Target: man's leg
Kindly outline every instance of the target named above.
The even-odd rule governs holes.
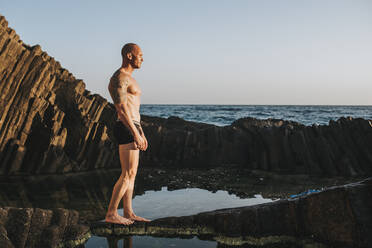
[[[133,195],[135,178],[137,173],[139,160],[139,150],[132,150],[134,159],[134,163],[130,169],[129,175],[128,186],[128,187],[123,197],[123,206],[124,216],[126,216],[129,214],[133,213],[132,204],[132,197]]]
[[[149,220],[142,217],[136,216],[133,210],[132,205],[132,198],[134,189],[135,179],[137,173],[139,161],[139,154],[140,150],[130,150],[133,154],[134,159],[129,170],[129,176],[128,187],[124,195],[123,200],[123,205],[124,217],[132,220],[141,221],[145,221],[147,222],[151,220]]]
[[[128,219],[121,216],[117,213],[117,209],[120,202],[128,188],[131,171],[130,169],[135,163],[136,159],[131,152],[133,150],[127,150],[125,145],[119,145],[119,154],[122,172],[119,178],[114,187],[112,195],[106,216],[105,220],[108,222],[118,223],[127,225],[133,223],[133,221]]]

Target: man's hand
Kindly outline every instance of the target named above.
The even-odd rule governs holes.
[[[147,149],[147,145],[146,145],[144,140],[142,136],[138,135],[135,135],[134,137],[134,141],[136,148],[137,148],[141,150],[145,150],[144,148],[146,147]]]
[[[145,146],[143,150],[145,150],[143,151],[147,150],[148,144],[148,142],[144,134],[142,132],[142,136],[141,136],[143,139],[145,143]]]

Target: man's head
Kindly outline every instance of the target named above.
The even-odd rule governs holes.
[[[133,43],[128,43],[124,45],[121,51],[121,54],[123,59],[123,63],[128,64],[130,64],[133,68],[137,69],[140,68],[143,61],[143,55],[140,47],[137,45]]]

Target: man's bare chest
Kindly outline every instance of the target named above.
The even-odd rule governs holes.
[[[128,87],[127,90],[128,94],[130,94],[134,96],[140,96],[141,94],[141,90],[137,82],[133,81],[135,82],[131,82]]]

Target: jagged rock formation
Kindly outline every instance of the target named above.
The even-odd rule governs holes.
[[[55,60],[42,51],[39,45],[31,47],[21,41],[15,31],[8,27],[4,17],[0,16],[0,145],[0,174],[37,174],[70,172],[110,166],[114,152],[111,142],[107,141],[107,126],[104,120],[111,120],[107,116],[114,114],[113,110],[106,107],[107,101],[98,95],[90,95],[89,91],[85,90],[85,83],[75,78]]]
[[[0,247],[5,248],[21,248],[25,247],[29,248],[36,247],[75,247],[86,242],[86,241],[91,235],[90,231],[88,226],[79,224],[79,215],[77,211],[64,209],[60,208],[51,210],[47,210],[36,208],[10,208],[0,208]]]
[[[369,247],[372,242],[372,189],[372,177],[361,182],[340,186],[332,187],[321,192],[308,195],[293,199],[286,199],[252,206],[217,210],[189,216],[160,218],[149,223],[136,223],[129,227],[102,222],[96,222],[91,224],[92,233],[99,236],[148,235],[172,237],[179,236],[200,236],[204,238],[214,239],[229,244],[241,244],[248,243],[252,245],[259,244],[270,240],[274,236],[281,240],[289,241],[288,237],[301,238],[310,238],[334,247]]]
[[[115,139],[112,135],[112,125],[115,118],[114,106],[97,94],[92,95],[85,88],[85,83],[75,78],[55,60],[42,51],[39,45],[31,47],[21,41],[15,31],[8,27],[5,18],[0,16],[0,175],[9,175],[50,174],[93,170],[99,168],[120,168]],[[146,116],[142,116],[142,123],[149,142],[149,149],[141,154],[141,164],[175,167],[204,167],[238,165],[248,168],[275,172],[332,176],[337,175],[351,176],[372,174],[372,133],[371,120],[344,118],[330,122],[328,126],[305,126],[295,122],[271,119],[259,120],[252,118],[243,118],[226,127],[190,122],[174,117],[166,119]]]

